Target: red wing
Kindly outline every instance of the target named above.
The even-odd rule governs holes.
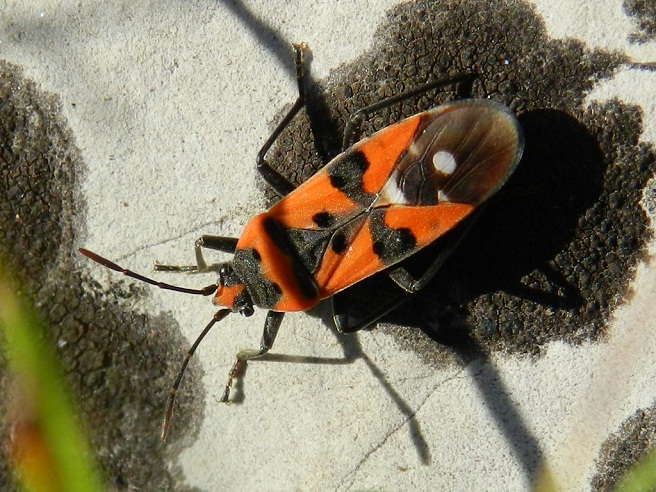
[[[283,227],[310,230],[322,229],[334,226],[349,220],[362,211],[362,207],[352,201],[339,190],[331,185],[331,180],[324,168],[298,188],[274,205],[267,214],[277,220]]]
[[[417,128],[421,121],[420,115],[416,115],[393,125],[387,127],[370,137],[362,140],[345,152],[339,155],[313,176],[271,208],[268,214],[279,221],[284,227],[314,230],[333,228],[349,220],[371,206],[381,188],[393,172],[396,164],[415,137]]]
[[[411,207],[399,206],[377,209],[371,212],[351,240],[347,249],[340,254],[328,248],[323,257],[321,265],[315,275],[315,282],[322,298],[330,296],[359,281],[403,260],[434,241],[454,227],[474,210],[473,205],[445,203],[433,206]]]
[[[495,102],[484,100],[468,100],[448,104],[417,115],[391,126],[360,142],[336,158],[317,174],[277,204],[267,214],[285,231],[285,241],[304,267],[314,278],[320,297],[328,297],[369,276],[405,259],[449,231],[500,188],[513,172],[521,156],[523,145],[521,128],[510,110]]]
[[[493,101],[481,100],[468,100],[448,104],[418,115],[419,123],[415,136],[398,160],[390,176],[382,186],[373,205],[366,214],[367,218],[350,237],[348,250],[338,253],[327,249],[315,279],[322,297],[328,296],[405,259],[449,231],[498,190],[508,179],[518,164],[523,148],[523,139],[521,127],[509,109]]]

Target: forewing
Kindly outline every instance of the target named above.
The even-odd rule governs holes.
[[[324,169],[272,208],[269,213],[287,230],[288,240],[309,272],[313,275],[321,297],[328,297],[355,283],[405,259],[452,229],[502,186],[513,172],[521,156],[523,145],[521,129],[514,115],[502,105],[488,100],[469,100],[448,104],[393,125],[362,141],[327,165]]]
[[[331,258],[330,268],[320,268],[316,277],[322,296],[333,294],[358,281],[404,260],[452,229],[499,189],[507,181],[519,162],[523,148],[523,136],[518,121],[509,109],[495,102],[486,100],[467,100],[448,104],[418,115],[419,123],[414,137],[399,158],[388,179],[381,188],[364,224],[352,238],[351,247],[338,258]]]

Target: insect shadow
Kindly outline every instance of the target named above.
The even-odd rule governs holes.
[[[597,142],[584,126],[568,113],[544,108],[520,116],[526,139],[525,153],[519,168],[506,186],[487,208],[433,281],[422,291],[414,296],[402,292],[382,273],[348,288],[354,307],[349,314],[356,319],[368,317],[368,307],[403,297],[408,301],[379,321],[404,327],[420,329],[436,342],[451,349],[458,364],[466,365],[484,400],[496,411],[493,416],[515,450],[529,476],[536,477],[540,469],[540,451],[538,443],[508,398],[502,379],[489,361],[487,349],[480,344],[466,315],[467,307],[478,297],[501,290],[553,309],[576,309],[584,303],[576,286],[550,268],[550,261],[568,244],[580,215],[599,197],[604,169],[604,158]],[[430,449],[422,436],[412,410],[359,348],[357,339],[337,335],[343,345],[346,361],[355,354],[365,362],[403,413],[409,418],[414,443],[424,463],[430,462]],[[541,270],[558,289],[554,292],[547,292],[524,284],[521,279],[535,270]],[[405,266],[421,273],[440,247],[440,242],[416,254]],[[328,311],[322,313],[310,312],[322,317],[327,325],[332,326]]]
[[[540,451],[538,443],[509,399],[502,380],[489,360],[489,351],[474,335],[475,328],[466,316],[467,309],[478,297],[497,292],[504,292],[553,309],[577,309],[584,302],[576,286],[550,268],[550,262],[570,241],[580,215],[599,197],[604,169],[604,157],[594,137],[573,116],[558,110],[544,109],[530,112],[520,117],[526,140],[525,154],[518,169],[507,185],[485,210],[433,281],[420,293],[412,295],[400,291],[386,275],[378,274],[348,288],[353,321],[367,317],[372,306],[387,302],[407,301],[379,321],[407,328],[418,328],[438,343],[450,349],[457,364],[467,367],[483,398],[494,411],[493,416],[515,450],[529,477],[537,478],[540,468]],[[358,358],[364,361],[408,420],[414,444],[423,462],[430,463],[430,449],[421,433],[413,411],[363,352],[356,338],[341,335],[334,331],[343,348],[345,364]],[[418,253],[405,264],[413,273],[422,271],[442,246],[438,243]],[[551,292],[525,285],[521,279],[535,270],[542,272],[557,289]],[[308,313],[322,318],[327,325],[333,327],[329,309],[320,309]]]
[[[379,320],[403,327],[418,328],[434,340],[457,351],[463,364],[485,352],[471,335],[475,328],[467,316],[467,307],[480,297],[495,292],[505,292],[548,307],[574,309],[583,303],[578,288],[549,266],[549,262],[569,241],[579,216],[600,193],[603,156],[596,141],[572,115],[557,110],[543,109],[527,113],[520,117],[526,140],[524,157],[515,175],[481,215],[472,229],[431,283],[416,296],[403,292],[384,274],[378,274],[347,289],[350,324],[358,324],[357,320],[370,318],[370,310],[382,304],[392,305],[406,302]],[[262,359],[304,363],[349,364],[358,359],[363,360],[408,420],[415,445],[423,463],[430,462],[430,451],[412,411],[363,351],[357,338],[338,335],[327,309],[323,305],[308,314],[319,317],[333,329],[344,351],[344,359],[324,359],[275,354],[269,354]],[[310,80],[306,109],[314,150],[323,162],[329,161],[338,151],[341,140],[340,124],[333,119],[325,101]],[[435,244],[419,252],[403,265],[418,277],[443,246],[439,239]],[[541,271],[557,289],[546,291],[524,283],[521,278],[537,270]],[[243,377],[235,388],[234,399],[243,402]],[[529,463],[540,454],[537,445],[525,454]],[[525,428],[517,442],[532,442]],[[517,428],[524,428],[518,419]],[[465,93],[459,97],[472,97]]]
[[[330,328],[341,347],[343,357],[319,357],[296,355],[274,352],[270,352],[258,359],[257,363],[266,362],[276,362],[331,365],[347,365],[352,364],[359,360],[363,362],[380,384],[386,393],[390,397],[406,420],[410,437],[422,463],[426,465],[431,463],[430,447],[422,433],[420,422],[414,418],[416,410],[411,407],[395,389],[393,384],[387,380],[383,371],[371,360],[363,349],[357,334],[347,335],[339,333],[332,322],[332,309],[329,302],[325,301],[306,313],[320,318],[326,326]],[[245,398],[246,373],[249,366],[245,366],[240,377],[236,379],[232,394],[231,403],[236,404],[244,403]]]

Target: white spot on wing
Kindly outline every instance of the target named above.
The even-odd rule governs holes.
[[[450,202],[450,200],[448,196],[441,190],[439,190],[438,193],[438,202]]]
[[[438,151],[433,155],[432,162],[436,170],[443,173],[447,175],[451,175],[455,171],[457,164],[452,154],[448,152],[444,151]]]
[[[419,146],[416,139],[415,138],[410,145],[407,150],[407,153],[412,156],[418,156],[422,154],[422,150]]]
[[[395,169],[383,187],[376,202],[376,206],[379,206],[387,204],[407,204],[407,200],[397,183],[398,177],[398,171]]]

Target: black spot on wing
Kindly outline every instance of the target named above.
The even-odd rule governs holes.
[[[339,175],[330,175],[330,182],[333,187],[339,190],[343,190],[345,188],[347,181],[343,176]]]
[[[335,216],[326,211],[321,212],[317,213],[312,217],[313,222],[320,228],[327,228],[332,227],[335,223]]]
[[[370,216],[370,230],[372,237],[373,251],[385,265],[391,265],[405,258],[410,254],[414,252],[416,248],[416,238],[410,229],[406,227],[395,229],[389,227],[384,223],[385,210],[374,210]]]
[[[348,241],[346,235],[342,232],[337,232],[332,238],[330,245],[332,250],[337,254],[342,254],[346,249],[348,245]]]
[[[375,198],[375,195],[366,193],[363,188],[363,176],[369,165],[368,161],[363,153],[356,151],[348,151],[335,158],[328,166],[327,172],[332,186],[342,192],[353,202],[366,207],[370,205]]]
[[[330,242],[330,246],[333,252],[339,255],[345,253],[353,242],[357,234],[360,233],[367,217],[366,213],[362,212],[362,213],[334,229]]]

